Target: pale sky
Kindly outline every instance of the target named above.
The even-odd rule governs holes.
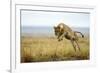
[[[24,26],[54,26],[61,22],[65,23],[65,24],[70,26],[73,27],[89,27],[90,17],[89,16],[91,15],[84,13],[73,13],[65,12],[67,13],[63,12],[65,13],[61,12],[51,12],[37,11],[21,11],[21,25]]]

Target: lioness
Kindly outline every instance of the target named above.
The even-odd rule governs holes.
[[[77,41],[78,41],[78,37],[76,33],[80,33],[83,39],[84,37],[84,35],[80,32],[74,31],[69,27],[63,23],[59,23],[57,27],[54,27],[55,34],[57,37],[58,41],[59,41],[63,40],[64,37],[69,40],[70,40],[73,46],[75,51],[76,51],[76,48],[75,43],[80,51],[80,48]]]

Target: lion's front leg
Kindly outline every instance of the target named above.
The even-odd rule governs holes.
[[[58,42],[59,41],[63,40],[63,38],[58,38]]]
[[[58,36],[58,41],[59,41],[63,40],[63,36],[64,37],[66,33],[61,34],[63,35]]]

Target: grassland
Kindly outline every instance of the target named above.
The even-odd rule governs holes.
[[[38,38],[34,37],[28,37],[22,36],[21,39],[21,61],[22,63],[33,62],[38,62],[53,61],[62,61],[67,60],[65,61],[74,60],[88,60],[89,58],[89,38],[87,37],[83,38],[79,38],[78,44],[79,43],[81,49],[79,52],[78,48],[76,52],[75,52],[73,47],[70,41],[66,39],[62,39],[64,40],[59,42],[58,41],[55,37],[46,37],[42,38],[44,37],[39,38],[38,36]]]

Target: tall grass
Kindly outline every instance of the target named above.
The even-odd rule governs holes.
[[[25,37],[21,37],[21,61],[22,63],[27,62],[37,62],[52,61],[57,61],[72,60],[84,60],[89,59],[89,38],[79,38],[78,44],[79,43],[81,49],[79,52],[78,48],[76,52],[75,52],[73,47],[70,41],[66,39],[62,39],[64,40],[59,42],[58,41],[56,38],[52,37],[37,38],[33,37],[27,37],[23,36]]]

